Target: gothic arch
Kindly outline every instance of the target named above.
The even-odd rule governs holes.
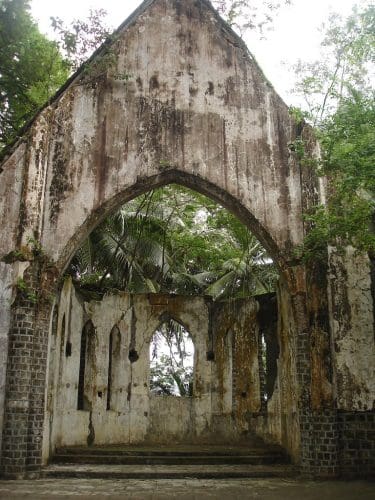
[[[262,244],[275,261],[280,269],[284,269],[286,265],[285,259],[272,237],[264,227],[241,202],[225,190],[198,176],[175,169],[169,169],[154,176],[139,180],[132,186],[123,192],[117,193],[110,199],[89,215],[76,232],[67,243],[63,249],[57,264],[58,269],[63,271],[70,261],[75,252],[79,247],[85,237],[107,216],[125,203],[153,189],[172,183],[184,186],[205,195],[223,206],[232,212],[237,218],[243,222]]]

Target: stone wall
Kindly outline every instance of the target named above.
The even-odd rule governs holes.
[[[346,411],[340,410],[338,414],[339,440],[339,452],[338,456],[339,460],[341,477],[346,478],[356,478],[361,477],[365,478],[374,477],[375,443],[375,411]]]
[[[375,377],[374,306],[373,301],[370,262],[368,256],[361,253],[350,247],[341,253],[332,248],[330,254],[331,302],[332,316],[331,314],[334,368],[334,373],[336,385],[338,410],[367,411],[374,409]]]
[[[330,274],[332,347],[334,370],[334,377],[337,397],[338,457],[341,473],[346,477],[367,477],[374,474],[375,466],[375,427],[375,332],[373,290],[374,284],[372,280],[371,263],[368,256],[350,247],[342,251],[330,248]]]
[[[268,403],[269,417],[262,412],[259,367],[259,301],[252,299],[214,303],[209,298],[160,295],[131,295],[119,292],[106,295],[101,301],[85,301],[75,289],[70,280],[66,280],[62,289],[55,318],[51,325],[48,392],[44,434],[44,459],[46,460],[56,447],[71,445],[152,442],[234,442],[240,440],[253,439],[256,435],[270,442],[284,444],[292,455],[298,456],[298,447],[291,440],[290,432],[298,432],[282,414],[293,414],[293,409],[288,410],[286,401],[282,410],[273,400],[279,400],[278,386],[290,383],[290,373],[278,362],[280,372],[275,373],[275,391]],[[156,329],[166,317],[175,319],[185,326],[192,336],[195,348],[193,397],[158,396],[151,394],[149,385],[150,341]],[[79,373],[82,332],[89,321],[93,329],[92,349],[84,387],[85,407],[78,410]],[[111,382],[111,406],[107,408],[109,349],[109,337],[114,328],[118,337],[117,356],[112,372],[118,374]],[[277,329],[274,321],[274,337],[277,343]],[[284,365],[290,365],[291,360],[286,356]]]
[[[256,425],[255,415],[261,415],[261,397],[258,355],[259,321],[259,303],[254,299],[215,303],[208,298],[159,295],[131,295],[120,292],[105,295],[101,301],[85,301],[68,278],[61,291],[55,323],[52,327],[50,343],[48,396],[44,436],[44,455],[45,461],[57,446],[73,445],[151,442],[233,442],[252,438],[257,434],[272,442],[281,442],[281,432],[275,434],[266,421],[262,426]],[[150,341],[156,329],[168,316],[182,323],[192,335],[195,347],[194,366],[194,388],[192,397],[159,396],[151,394],[149,385]],[[79,374],[82,331],[90,321],[93,328],[92,351],[88,356],[84,396],[86,407],[78,409]],[[111,406],[107,407],[109,352],[109,337],[115,326],[118,338],[117,357],[112,363],[111,373],[117,374],[111,384]],[[274,421],[281,416],[275,413],[271,416]]]
[[[329,267],[320,262],[313,271],[296,259],[296,251],[309,228],[302,215],[315,203],[324,202],[314,170],[301,165],[290,145],[302,136],[308,151],[318,153],[316,142],[308,126],[297,124],[244,45],[205,0],[148,0],[121,26],[111,42],[98,51],[84,71],[78,71],[34,119],[21,139],[9,150],[0,166],[0,342],[4,349],[0,374],[0,403],[3,397],[4,373],[7,369],[3,441],[3,470],[10,475],[38,469],[41,462],[41,424],[44,414],[45,384],[50,323],[61,329],[63,317],[47,300],[38,298],[45,284],[31,247],[42,248],[44,257],[60,277],[82,241],[99,222],[125,202],[153,188],[173,182],[183,184],[218,201],[247,225],[269,252],[284,278],[278,308],[283,311],[278,332],[280,341],[279,372],[271,399],[267,403],[268,419],[261,415],[265,408],[262,392],[262,376],[256,380],[259,363],[259,336],[246,339],[242,347],[235,343],[242,335],[229,329],[219,340],[224,352],[232,352],[232,360],[240,360],[248,347],[253,351],[245,371],[255,391],[251,392],[227,364],[223,369],[218,388],[224,397],[211,404],[212,420],[219,420],[233,404],[243,430],[254,428],[284,443],[308,473],[336,474],[340,461],[358,472],[365,457],[350,441],[353,430],[343,415],[357,415],[353,421],[370,423],[374,410],[374,310],[368,259],[348,249],[345,255],[330,254]],[[49,381],[57,381],[77,353],[64,358],[54,336],[50,337]],[[212,370],[215,339],[209,331],[206,341],[210,360],[203,363],[204,370]],[[92,438],[96,423],[90,417],[76,423]],[[15,285],[20,277],[39,300],[29,300]],[[136,385],[130,399],[136,404],[143,405],[142,387]],[[57,433],[46,424],[43,456],[49,456],[49,432]],[[78,332],[95,309],[77,317]],[[103,372],[98,371],[96,398],[104,385]],[[54,397],[47,399],[48,411],[53,412]],[[197,411],[198,424],[204,426],[204,417]],[[133,346],[134,334],[127,332],[127,338]],[[234,384],[229,383],[229,373],[234,373]],[[54,281],[47,283],[52,295]],[[283,424],[277,416],[284,411]],[[97,400],[97,419],[101,410]],[[202,401],[206,398],[203,384]]]
[[[8,349],[8,339],[11,317],[10,305],[12,301],[13,286],[12,266],[0,262],[0,448],[1,448],[3,421],[4,404],[6,380],[6,373]]]

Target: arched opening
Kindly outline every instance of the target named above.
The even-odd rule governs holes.
[[[75,233],[61,249],[57,262],[57,267],[64,273],[75,255],[86,239],[98,225],[104,221],[109,214],[113,214],[128,203],[152,191],[174,184],[185,188],[203,196],[226,209],[246,227],[262,245],[279,269],[284,269],[286,265],[283,256],[277,243],[263,225],[248,209],[238,196],[232,194],[204,178],[179,170],[169,168],[162,169],[158,175],[151,176],[138,180],[130,187],[121,191],[101,204],[98,208],[92,210]]]
[[[150,390],[152,394],[159,395],[166,395],[180,397],[193,397],[194,366],[194,345],[192,337],[189,331],[179,322],[171,318],[169,318],[159,325],[153,334],[150,344]]]
[[[157,252],[145,252],[141,260],[137,243],[122,269],[109,270],[97,265],[96,272],[70,272],[65,289],[71,291],[72,302],[65,305],[70,348],[56,354],[54,376],[58,380],[58,362],[64,365],[60,387],[52,416],[48,404],[45,422],[54,428],[51,434],[62,444],[81,444],[95,436],[95,443],[140,441],[147,438],[152,417],[164,410],[150,407],[147,369],[149,339],[164,313],[180,318],[194,333],[198,372],[194,391],[195,407],[185,408],[197,436],[209,429],[225,433],[235,421],[242,436],[248,431],[266,433],[296,456],[299,441],[296,403],[300,402],[301,430],[310,433],[309,398],[310,371],[320,381],[310,366],[311,331],[320,342],[328,321],[323,284],[308,296],[307,285],[318,285],[318,279],[306,277],[304,266],[294,259],[293,250],[301,243],[306,229],[301,216],[315,201],[319,185],[312,171],[304,168],[288,147],[304,129],[309,150],[316,146],[307,128],[296,123],[236,38],[216,18],[202,16],[203,2],[146,2],[147,7],[162,6],[171,21],[158,43],[149,44],[149,34],[158,32],[158,16],[133,16],[113,43],[118,71],[133,75],[124,85],[108,70],[91,84],[83,74],[74,76],[51,106],[37,116],[28,133],[29,140],[19,142],[6,161],[4,195],[6,237],[3,253],[17,254],[29,236],[38,238],[46,254],[61,273],[91,233],[122,205],[158,187],[175,182],[206,195],[228,209],[253,232],[279,268],[288,274],[288,283],[279,284],[277,334],[278,346],[272,398],[267,395],[267,416],[262,415],[259,377],[259,313],[263,307],[258,299],[246,294],[254,285],[240,279],[252,265],[240,265],[242,254],[220,260],[227,267],[213,266],[209,275],[188,258],[184,262],[187,273],[167,271],[165,253],[156,265]],[[23,420],[23,447],[11,444],[14,428],[9,424],[5,446],[11,446],[9,471],[20,462],[37,463],[38,454],[43,395],[42,373],[46,358],[46,338],[39,339],[39,333],[47,334],[49,305],[28,305],[27,317],[36,328],[29,360],[30,374],[18,369],[17,360],[24,347],[16,336],[24,323],[22,307],[15,304],[11,328],[15,347],[9,351],[6,422]],[[124,374],[118,392],[119,411],[107,411],[106,391],[114,370],[108,359],[109,332],[115,323],[123,335],[119,372]],[[186,52],[186,37],[179,35],[189,32],[194,11],[201,28],[195,50],[177,61],[180,71],[171,71],[169,53],[158,49],[174,36],[179,54]],[[86,378],[86,357],[83,353],[81,333],[89,318],[95,332],[95,369]],[[77,390],[92,380],[88,397],[90,412],[77,411]],[[112,294],[110,287],[116,275],[131,287]],[[140,64],[139,48],[150,46],[149,65]],[[34,261],[24,276],[34,285],[33,273],[40,264]],[[54,280],[43,275],[43,296]],[[330,423],[324,411],[320,418],[326,431]],[[196,286],[200,294],[180,296],[181,291],[191,291]],[[296,388],[296,351],[298,355],[298,376],[302,387]],[[316,433],[307,437],[306,448],[320,436]],[[305,460],[310,463],[315,459],[305,450]],[[41,352],[41,371],[35,361]],[[208,254],[196,252],[199,261]],[[232,354],[232,365],[228,368],[229,350]],[[194,247],[185,244],[185,255]],[[206,92],[208,78],[213,92]],[[220,254],[212,244],[211,255]],[[148,290],[142,297],[135,290]],[[330,350],[321,342],[321,352]],[[110,381],[110,399],[115,391]],[[150,78],[159,84],[149,87]]]
[[[212,296],[214,300],[247,297],[275,291],[278,274],[277,267],[270,255],[251,231],[231,212],[210,198],[190,189],[173,183],[162,188],[154,189],[130,201],[109,216],[88,235],[72,259],[66,271],[81,288],[101,295],[108,289],[117,289],[135,293],[176,293],[186,295],[202,294]]]
[[[277,307],[278,268],[268,252],[236,215],[245,213],[237,203],[235,215],[216,202],[220,195],[209,197],[178,184],[170,184],[148,191],[122,205],[104,219],[91,231],[76,252],[65,272],[71,297],[70,325],[81,325],[78,383],[78,410],[90,410],[90,417],[76,416],[77,428],[87,429],[95,438],[95,444],[145,442],[156,437],[164,442],[178,440],[189,442],[197,439],[233,441],[256,435],[267,438],[272,431],[281,442],[280,405],[273,402],[283,397],[280,372],[293,361],[293,347],[289,346],[284,359],[269,361],[267,355],[271,344],[279,348],[282,327],[267,308],[270,301]],[[72,361],[78,333],[66,333],[72,344]],[[89,353],[88,344],[94,331],[97,351]],[[73,444],[86,442],[86,434],[74,436]],[[276,388],[276,394],[272,401],[271,386]],[[64,443],[64,424],[59,435]],[[187,345],[191,338],[194,332],[194,344]],[[172,398],[157,397],[166,395],[181,396]],[[64,389],[68,401],[70,388]],[[91,318],[83,325],[83,317]],[[179,353],[179,360],[172,359]]]
[[[117,395],[118,390],[121,385],[120,379],[123,375],[120,370],[121,354],[121,332],[116,324],[112,329],[109,336],[108,357],[108,371],[107,394],[107,401],[106,410],[112,410],[116,409]]]
[[[95,370],[94,366],[95,345],[94,347],[95,329],[91,320],[88,320],[85,324],[82,330],[80,347],[79,368],[78,387],[77,406],[77,410],[91,410],[92,400],[92,381],[93,371]]]

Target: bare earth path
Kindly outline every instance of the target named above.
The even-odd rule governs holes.
[[[249,499],[268,500],[278,500],[282,499],[291,500],[375,500],[375,483],[363,481],[314,481],[285,479],[246,479],[212,480],[179,479],[169,480],[153,480],[55,479],[43,479],[45,480],[13,481],[0,481],[0,499],[13,499],[26,498],[30,499],[79,498],[105,498],[151,500],[160,500],[176,498],[180,500],[187,499],[206,499],[239,500]]]

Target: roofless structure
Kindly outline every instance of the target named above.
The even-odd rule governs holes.
[[[2,472],[8,477],[20,477],[39,472],[54,451],[50,416],[56,394],[48,390],[58,357],[50,355],[55,333],[61,329],[57,304],[70,310],[78,305],[62,306],[61,275],[84,238],[105,216],[129,200],[153,188],[175,182],[202,193],[221,203],[245,223],[262,243],[279,267],[278,325],[275,331],[279,344],[278,373],[273,399],[268,402],[268,413],[254,402],[255,381],[240,392],[251,431],[283,446],[306,473],[323,476],[369,474],[374,464],[374,372],[374,322],[370,260],[349,248],[342,256],[331,250],[326,261],[307,265],[296,258],[296,251],[308,230],[302,216],[312,205],[322,200],[321,184],[309,167],[302,164],[290,145],[302,138],[308,152],[318,154],[318,147],[308,127],[294,120],[242,41],[218,15],[207,0],[146,0],[103,47],[71,78],[60,92],[42,109],[0,165],[0,312],[2,433]],[[212,383],[206,363],[218,364],[217,339],[223,335],[218,318],[226,311],[216,307],[216,322],[207,320],[207,337],[197,337],[201,351],[212,353],[199,363]],[[152,297],[146,308],[136,309],[136,300],[126,297],[126,307],[138,312],[157,305],[160,314],[172,314],[171,305]],[[245,367],[254,362],[254,343],[247,343],[239,359],[246,374],[255,375]],[[116,337],[126,351],[134,351],[134,336],[126,336],[116,318]],[[207,385],[202,387],[197,405],[204,411]],[[69,347],[79,361],[80,346],[76,342]],[[254,318],[244,306],[243,331],[247,331],[246,318]],[[79,388],[78,374],[73,398],[76,404]],[[95,335],[96,326],[91,315],[90,335]],[[130,397],[136,397],[139,388],[133,387]],[[105,337],[109,343],[113,323]],[[67,353],[66,338],[60,352]],[[185,321],[189,306],[185,297]],[[74,330],[74,322],[64,328]],[[228,415],[234,410],[228,402]],[[81,329],[73,332],[80,339]],[[91,427],[85,434],[93,436]]]

